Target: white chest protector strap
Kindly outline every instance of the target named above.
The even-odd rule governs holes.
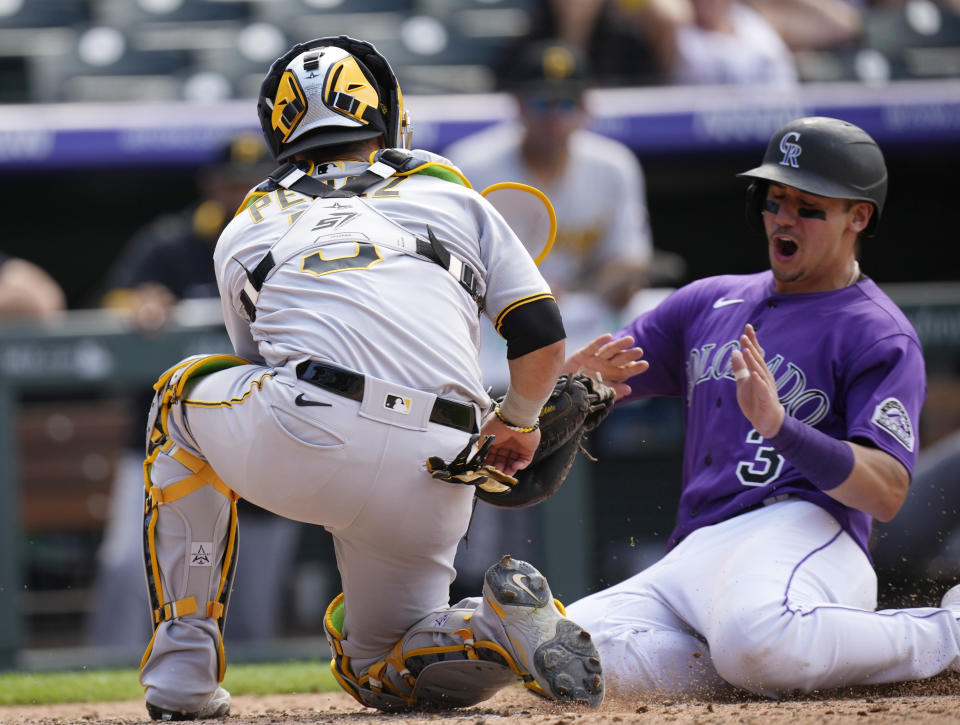
[[[389,149],[382,153],[379,160],[338,190],[307,174],[294,164],[287,164],[271,174],[271,179],[278,185],[315,198],[314,203],[274,245],[252,270],[247,270],[247,280],[239,296],[241,302],[250,320],[255,320],[257,302],[263,285],[280,265],[295,256],[314,248],[338,242],[366,242],[440,265],[466,290],[482,311],[483,297],[479,277],[470,264],[445,248],[428,225],[427,240],[418,237],[382,214],[356,195],[393,175],[412,159],[410,155],[395,149]]]

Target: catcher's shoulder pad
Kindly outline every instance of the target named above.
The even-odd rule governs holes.
[[[615,391],[591,378],[578,374],[565,374],[558,379],[553,392],[542,408],[540,419],[541,441],[530,464],[515,475],[517,483],[508,490],[500,493],[478,490],[477,495],[481,500],[496,506],[512,508],[533,505],[550,497],[559,489],[573,464],[585,434],[595,429],[609,414],[615,401]]]
[[[449,159],[429,151],[421,149],[387,149],[377,152],[375,157],[377,161],[382,161],[393,167],[397,176],[408,176],[412,174],[420,174],[437,177],[443,180],[470,188],[470,183],[460,170]]]

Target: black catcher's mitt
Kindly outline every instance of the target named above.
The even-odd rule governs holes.
[[[595,429],[609,415],[615,400],[615,391],[591,378],[580,374],[565,374],[559,378],[553,392],[544,405],[539,418],[541,441],[531,463],[515,475],[518,483],[497,493],[478,487],[476,493],[480,499],[494,506],[510,508],[526,507],[540,502],[550,497],[559,489],[572,466],[585,434]]]

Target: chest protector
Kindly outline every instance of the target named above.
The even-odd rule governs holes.
[[[426,239],[421,238],[380,213],[358,195],[394,175],[409,175],[428,165],[408,152],[388,148],[378,154],[378,160],[362,173],[337,189],[309,175],[295,164],[286,164],[272,173],[267,183],[314,198],[314,202],[285,234],[278,239],[252,270],[246,270],[247,280],[238,297],[250,320],[255,320],[257,302],[263,286],[280,266],[292,258],[316,248],[340,242],[365,242],[412,256],[441,266],[471,295],[481,312],[483,308],[483,281],[470,264],[445,248],[428,225]]]

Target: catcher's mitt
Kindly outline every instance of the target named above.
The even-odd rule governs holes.
[[[497,493],[478,487],[476,494],[483,501],[499,507],[516,508],[536,504],[548,498],[558,490],[572,466],[585,434],[595,429],[609,414],[615,401],[615,391],[587,376],[565,374],[559,378],[553,392],[542,408],[539,419],[541,435],[541,441],[530,464],[514,475],[518,483]]]

